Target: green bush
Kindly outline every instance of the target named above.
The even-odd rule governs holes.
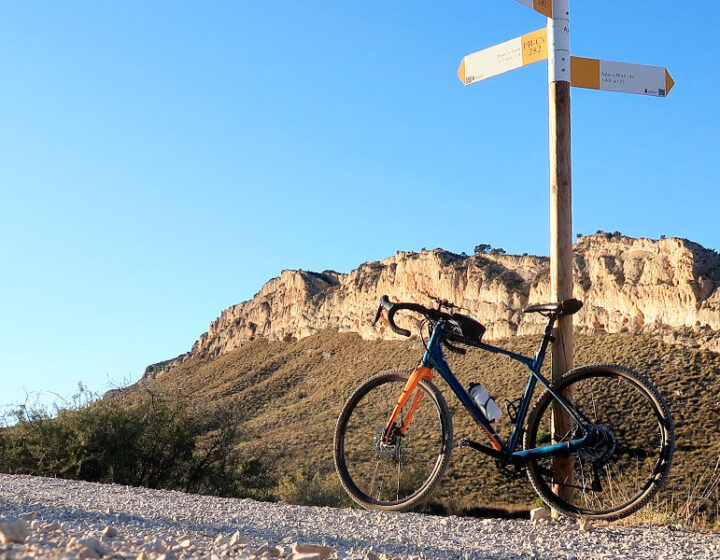
[[[58,410],[54,416],[44,407],[20,406],[13,414],[15,423],[0,430],[0,470],[9,473],[68,478],[206,493],[237,495],[249,492],[248,485],[261,480],[237,468],[242,463],[233,451],[239,423],[230,411],[210,411],[194,406],[189,399],[176,395],[157,395],[148,391],[129,399],[119,395],[99,400],[76,398],[71,407]]]

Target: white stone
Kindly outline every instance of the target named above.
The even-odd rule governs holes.
[[[273,557],[275,558],[280,556],[280,551],[277,547],[268,545],[264,545],[259,548],[253,551],[252,553],[260,557]]]
[[[29,533],[29,527],[27,522],[22,519],[7,519],[3,520],[0,520],[0,543],[4,544],[11,543],[24,543]]]
[[[542,507],[538,507],[530,511],[530,521],[538,521],[544,519],[550,519],[550,512],[546,508]]]
[[[81,558],[94,560],[100,558],[100,556],[95,550],[85,547],[80,547],[78,553],[78,557]]]
[[[103,530],[101,535],[111,538],[117,537],[118,533],[117,529],[111,525],[107,525]]]
[[[247,544],[248,540],[237,530],[229,539],[228,544],[230,547],[234,547],[241,546]]]
[[[301,554],[316,554],[320,556],[320,560],[323,560],[329,556],[334,550],[333,548],[326,546],[319,545],[307,543],[294,543],[292,546],[292,551],[294,555]]]
[[[108,554],[110,552],[109,549],[102,545],[102,544],[97,538],[93,537],[87,537],[80,539],[77,541],[80,546],[91,550],[95,552],[101,556]]]

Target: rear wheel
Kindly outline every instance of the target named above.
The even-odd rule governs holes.
[[[389,442],[383,441],[384,428],[409,376],[410,371],[385,371],[377,374],[366,381],[349,397],[342,410],[335,431],[334,452],[336,469],[344,488],[356,503],[368,509],[397,510],[410,508],[424,499],[440,479],[450,460],[452,445],[452,421],[446,402],[435,386],[427,380],[421,381],[415,391],[422,393],[422,399],[415,410],[405,435],[399,432],[414,399],[412,394],[396,420],[396,428]]]
[[[604,519],[618,519],[629,515],[647,503],[663,484],[670,469],[674,448],[673,423],[666,403],[655,387],[638,373],[617,365],[598,365],[583,367],[569,372],[553,384],[553,389],[568,395],[576,410],[589,421],[589,443],[571,456],[571,475],[561,480],[553,476],[552,458],[536,458],[528,461],[527,470],[531,483],[541,497],[551,506],[570,516]],[[528,419],[524,445],[526,449],[581,438],[583,434],[572,421],[570,429],[562,433],[553,433],[551,414],[554,397],[546,391],[539,399]]]

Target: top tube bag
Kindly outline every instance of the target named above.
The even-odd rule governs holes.
[[[484,326],[476,320],[466,315],[455,313],[452,317],[445,325],[444,332],[446,339],[455,342],[477,344],[481,342],[482,337],[486,330]]]

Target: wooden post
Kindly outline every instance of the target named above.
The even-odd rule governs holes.
[[[572,297],[573,284],[572,229],[572,205],[570,75],[569,24],[569,0],[554,0],[554,18],[548,18],[548,49],[550,180],[550,228],[551,236],[550,253],[551,299],[558,302]],[[552,347],[552,380],[557,379],[573,367],[573,341],[572,316],[559,319],[554,333],[555,341]],[[562,499],[568,500],[572,494],[573,458],[554,458],[553,463],[553,477],[555,481],[563,481],[563,485],[554,485],[553,490]],[[559,438],[566,434],[571,426],[570,418],[561,406],[553,406],[551,432]],[[559,513],[553,510],[553,517],[557,517]]]

